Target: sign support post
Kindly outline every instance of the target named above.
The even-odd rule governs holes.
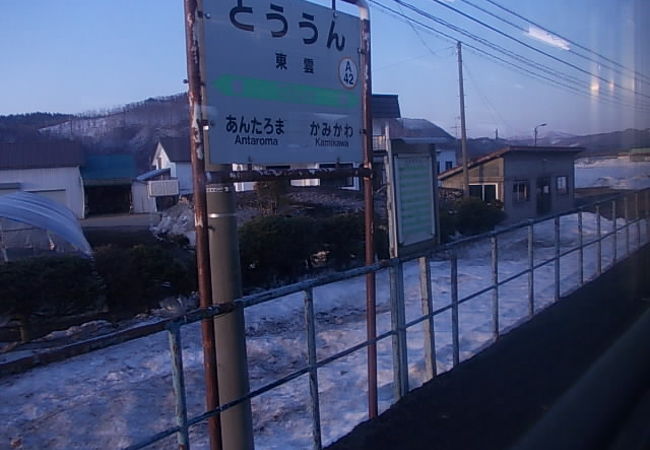
[[[208,239],[205,176],[205,152],[203,148],[202,130],[200,126],[202,122],[201,112],[202,98],[199,51],[199,20],[198,16],[199,6],[197,0],[184,0],[187,65],[188,79],[188,96],[190,111],[190,143],[193,183],[193,195],[196,237],[196,251],[200,308],[208,308],[212,303],[212,296]],[[201,321],[202,342],[206,392],[206,410],[215,410],[219,405],[219,400],[214,325],[211,319]],[[220,415],[208,418],[208,433],[211,450],[221,450],[221,428]]]
[[[361,23],[361,57],[360,72],[362,85],[363,109],[362,123],[365,131],[363,142],[363,167],[368,172],[363,178],[365,222],[365,265],[371,265],[375,263],[374,218],[374,195],[372,166],[373,160],[372,134],[373,129],[371,103],[372,99],[371,54],[371,33],[369,11],[369,7],[366,0],[343,0],[348,3],[355,4],[359,8]],[[368,411],[370,420],[378,416],[377,382],[377,360],[376,329],[376,281],[374,271],[366,274],[366,292],[367,338],[369,342],[367,360],[368,382]]]
[[[201,307],[207,307],[212,304],[230,304],[241,295],[241,281],[235,212],[234,191],[232,183],[211,184],[206,189],[205,158],[209,153],[209,142],[204,131],[209,122],[204,116],[205,86],[202,75],[203,13],[202,0],[185,0],[185,7],[189,94],[191,121],[191,148],[193,168],[195,220],[197,232],[197,253]],[[202,325],[204,356],[206,372],[206,401],[208,410],[214,410],[218,406],[245,396],[249,390],[243,317],[242,309],[236,309]],[[252,418],[249,399],[210,419],[208,423],[211,449],[253,449]],[[230,170],[228,166],[216,166],[217,170]]]

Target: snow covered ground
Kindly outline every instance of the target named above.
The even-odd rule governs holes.
[[[599,187],[608,187],[616,189],[641,189],[650,187],[650,161],[640,162],[630,162],[628,156],[623,156],[616,158],[582,158],[577,160],[575,166],[576,188]]]
[[[167,333],[158,334],[34,369],[22,374],[0,378],[0,448],[31,449],[96,449],[121,448],[175,425]],[[307,357],[302,294],[295,294],[246,309],[247,341],[251,387],[255,389],[306,365]],[[256,448],[261,449],[299,449],[311,447],[311,427],[308,377],[304,376],[252,400]],[[366,353],[362,349],[319,370],[322,429],[324,443],[332,442],[366,418],[367,392]],[[318,356],[322,359],[363,341],[365,337],[365,281],[362,276],[314,289]],[[459,315],[461,360],[468,358],[492,341],[492,293],[488,292],[461,305]],[[201,414],[204,409],[204,388],[200,331],[197,323],[182,328],[182,340],[189,416]],[[462,298],[491,284],[490,247],[488,242],[465,247],[459,254],[459,293]],[[499,312],[500,330],[507,330],[528,318],[528,277],[524,275],[500,288]],[[523,229],[499,237],[499,275],[502,280],[527,268],[527,231]],[[408,330],[409,377],[411,389],[426,382],[423,327],[418,325]],[[391,344],[389,338],[378,345],[379,410],[387,409],[394,400]],[[451,313],[445,312],[435,317],[436,358],[439,372],[452,368]],[[434,309],[450,303],[450,262],[442,257],[431,262]],[[404,267],[404,280],[407,322],[421,314],[418,266],[412,262]],[[535,307],[538,311],[552,303],[554,296],[554,266],[551,262],[535,271]],[[554,230],[552,221],[534,226],[535,262],[543,262],[554,255]],[[380,272],[377,278],[379,334],[390,329],[387,272]],[[565,294],[578,286],[578,252],[562,257],[560,268],[561,290]],[[573,215],[561,219],[561,247],[563,251],[576,247],[578,242],[577,216]],[[596,276],[596,243],[584,249],[584,279]],[[190,428],[192,449],[209,448],[204,424]],[[633,250],[639,242],[648,242],[647,227],[645,222],[629,228],[629,242]],[[596,237],[596,216],[584,213],[584,242]],[[613,241],[611,237],[602,242],[603,268],[612,264]],[[617,244],[619,258],[625,254],[628,234],[619,230]],[[176,436],[172,436],[151,448],[174,448]],[[613,223],[602,218],[602,234],[612,231]]]

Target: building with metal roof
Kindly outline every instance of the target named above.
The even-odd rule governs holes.
[[[575,177],[574,162],[576,155],[585,149],[578,147],[548,147],[510,146],[468,162],[470,196],[482,199],[489,203],[495,203],[503,206],[507,222],[514,223],[525,219],[548,215],[572,209],[574,205]],[[439,179],[443,188],[463,189],[463,167],[459,166],[440,174]]]
[[[79,218],[83,218],[85,214],[85,202],[84,189],[80,169],[85,162],[83,151],[80,145],[73,142],[61,140],[50,140],[14,143],[8,143],[0,142],[0,196],[19,191],[30,192],[48,198],[65,206],[69,209]]]

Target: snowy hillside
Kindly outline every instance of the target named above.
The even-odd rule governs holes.
[[[0,431],[0,447],[22,449],[94,449],[121,448],[174,425],[174,406],[167,335],[161,333],[31,370],[22,374],[0,378],[0,420],[5,425]],[[306,365],[307,359],[302,295],[296,294],[246,309],[247,341],[251,387],[255,389]],[[303,376],[253,400],[255,441],[257,449],[300,449],[310,447],[309,379]],[[319,370],[323,435],[325,443],[332,442],[366,418],[366,355],[362,349]],[[322,359],[365,340],[364,277],[359,277],[314,289],[318,358]],[[459,318],[461,360],[470,357],[492,341],[492,293],[488,292],[459,306]],[[199,326],[194,324],[183,328],[183,350],[189,413],[194,416],[203,412],[204,388]],[[459,285],[461,298],[489,286],[492,279],[489,242],[466,246],[459,256]],[[501,287],[499,310],[500,329],[504,331],[527,319],[528,276],[524,275]],[[527,263],[527,234],[524,228],[499,239],[499,275],[501,280],[520,272]],[[418,325],[408,331],[409,373],[411,389],[425,382],[423,328]],[[379,343],[379,408],[384,411],[393,401],[392,353],[389,339]],[[451,316],[448,311],[435,317],[436,356],[439,372],[452,367]],[[431,262],[434,309],[450,304],[450,262],[442,257]],[[418,265],[413,263],[405,266],[406,321],[421,314]],[[537,311],[553,302],[554,264],[546,264],[535,271],[535,306]],[[555,254],[553,222],[545,222],[534,227],[535,262],[540,263]],[[377,278],[379,334],[390,329],[387,274],[381,271]],[[577,252],[562,257],[560,268],[561,293],[571,292],[578,285]],[[561,219],[561,246],[563,251],[575,247],[578,242],[576,215]],[[584,273],[586,280],[596,275],[596,247],[594,243],[585,249]],[[191,428],[192,449],[208,449],[205,427],[201,425]],[[590,240],[596,237],[596,216],[584,213],[584,240]],[[630,239],[634,249],[639,241],[647,242],[647,226],[630,227]],[[613,239],[609,238],[602,242],[604,268],[611,264]],[[618,240],[618,256],[623,255],[626,247],[625,233],[621,230]],[[153,448],[173,448],[176,439],[172,436]],[[613,223],[602,219],[603,233],[611,231]]]
[[[650,161],[642,162],[631,162],[627,156],[623,156],[616,158],[581,158],[577,160],[575,166],[576,188],[603,187],[607,187],[615,189],[637,189],[650,188]]]

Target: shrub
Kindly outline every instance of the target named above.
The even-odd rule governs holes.
[[[186,295],[196,289],[196,271],[194,261],[191,254],[171,245],[156,244],[156,245],[139,245],[129,248],[120,248],[111,246],[101,247],[95,251],[95,259],[98,272],[105,279],[107,303],[111,312],[117,314],[126,314],[145,311],[156,306],[161,299],[170,295]]]
[[[288,189],[290,183],[286,180],[278,180],[274,181],[264,181],[256,182],[254,188],[257,196],[259,212],[265,215],[272,215],[277,213],[280,208],[286,201],[286,196]]]
[[[75,256],[47,256],[16,261],[0,265],[0,315],[17,318],[21,324],[21,337],[24,342],[30,338],[30,321],[36,316],[55,317],[81,313],[99,308],[102,303],[103,284],[101,279],[96,273],[91,260]]]
[[[249,221],[239,229],[239,237],[242,274],[245,283],[264,284],[283,278],[291,280],[306,272],[311,265],[310,258],[319,248],[318,235],[315,221],[309,217],[262,216]]]
[[[450,242],[451,237],[457,232],[456,225],[456,220],[455,216],[454,211],[450,211],[446,209],[441,209],[439,213],[440,239],[442,243]]]
[[[363,261],[364,249],[364,218],[362,214],[339,214],[327,218],[322,221],[320,227],[321,229],[322,249],[328,252],[328,262],[330,262],[337,268],[342,268],[348,266],[352,260],[361,258]]]
[[[488,204],[477,198],[468,198],[459,202],[456,213],[455,221],[458,231],[465,235],[471,235],[489,231],[492,229],[505,218],[505,214],[498,205]]]

